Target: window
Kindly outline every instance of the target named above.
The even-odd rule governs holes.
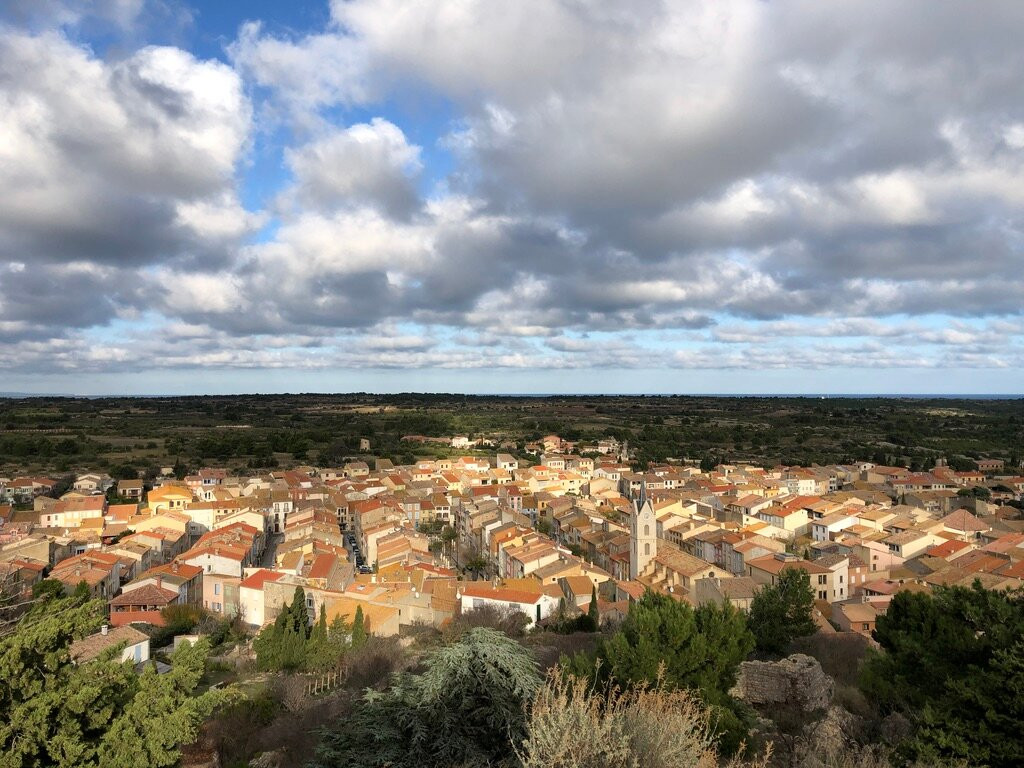
[[[221,593],[221,584],[219,583],[215,583],[214,586],[214,595],[218,595],[218,597]]]
[[[868,631],[870,628],[869,624],[867,623],[862,623],[862,630],[864,631]]]
[[[827,576],[825,575],[819,575],[818,578],[818,583],[819,585],[823,585],[827,583]]]
[[[644,529],[644,535],[645,537],[650,535],[650,526],[645,524]]]
[[[650,543],[645,543],[644,547],[645,549],[645,555],[650,555]]]
[[[839,583],[842,584],[843,582],[843,577],[840,573],[839,578]]]
[[[819,591],[818,594],[818,598],[821,600],[827,600],[827,592],[825,591]]]

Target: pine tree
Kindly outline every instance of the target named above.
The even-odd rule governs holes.
[[[755,637],[758,650],[768,653],[782,653],[793,639],[813,634],[817,629],[813,619],[814,593],[809,581],[807,571],[801,568],[785,568],[780,573],[778,582],[774,585],[762,587],[752,600],[748,624]]]
[[[139,680],[138,692],[103,737],[99,754],[102,768],[135,768],[141,766],[160,768],[177,765],[179,756],[178,744],[193,742],[198,734],[199,727],[215,708],[231,700],[234,695],[224,691],[211,691],[197,698],[193,695],[204,673],[206,658],[211,647],[205,638],[194,644],[185,644],[173,653],[170,673],[160,675],[154,666],[148,667]]]
[[[108,766],[171,766],[178,761],[177,745],[193,741],[200,721],[226,696],[222,691],[195,696],[196,686],[204,668],[208,645],[204,643],[175,655],[170,674],[157,676],[153,670],[138,676],[130,663],[120,664],[112,653],[77,665],[70,656],[70,643],[96,630],[103,619],[104,604],[100,601],[81,602],[73,597],[47,601],[23,617],[10,634],[0,639],[0,767],[58,766],[62,768]]]
[[[731,605],[719,606],[711,604],[696,609],[667,595],[648,591],[641,599],[632,605],[618,632],[610,638],[599,642],[596,657],[581,653],[562,662],[569,673],[597,678],[598,683],[613,682],[622,686],[661,684],[669,689],[685,688],[699,690],[704,700],[716,708],[716,732],[723,734],[723,748],[728,751],[738,745],[744,735],[744,729],[737,713],[739,706],[727,693],[734,684],[739,665],[755,646],[743,614]]]

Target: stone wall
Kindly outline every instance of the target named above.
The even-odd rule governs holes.
[[[795,654],[776,662],[747,661],[741,664],[737,683],[731,694],[756,708],[770,711],[772,707],[784,704],[795,705],[805,712],[827,709],[831,702],[834,690],[833,680],[823,672],[819,662],[812,657],[802,654]]]

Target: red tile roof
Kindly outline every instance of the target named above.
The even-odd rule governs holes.
[[[279,579],[285,574],[267,569],[261,569],[248,576],[240,582],[239,587],[261,590],[265,583],[275,581]]]

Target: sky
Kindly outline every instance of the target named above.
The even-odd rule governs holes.
[[[1024,383],[1024,2],[822,0],[331,0],[0,0],[0,391],[79,394],[219,394],[237,392],[431,391],[481,393],[1023,393]]]

